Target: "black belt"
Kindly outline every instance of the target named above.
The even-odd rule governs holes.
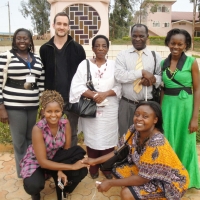
[[[6,85],[7,86],[20,89],[27,89],[25,88],[24,87],[24,82],[25,84],[26,80],[18,80],[7,78]],[[30,83],[31,85],[31,89],[28,90],[33,90],[38,88],[36,83]]]
[[[126,98],[123,96],[122,95],[122,99],[130,103],[135,104],[139,104],[137,103],[141,102],[146,100],[142,100],[136,101],[130,100]],[[147,101],[152,101],[152,99],[147,99]]]
[[[165,88],[164,86],[164,94],[167,95],[178,96],[181,90],[185,90],[188,94],[192,94],[192,88],[190,87],[174,88]]]

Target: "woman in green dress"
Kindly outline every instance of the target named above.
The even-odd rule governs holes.
[[[171,53],[166,59],[161,62],[162,70],[163,71],[162,75],[163,83],[164,83],[162,93],[162,109],[164,125],[164,133],[166,137],[169,141],[174,150],[185,167],[189,173],[190,179],[190,183],[189,188],[195,188],[200,189],[200,173],[198,165],[198,160],[196,146],[196,132],[198,129],[198,116],[200,101],[200,83],[199,70],[197,62],[194,57],[186,56],[184,52],[188,50],[191,46],[191,38],[190,34],[186,31],[181,29],[171,29],[167,34],[165,41],[165,45],[168,46]]]

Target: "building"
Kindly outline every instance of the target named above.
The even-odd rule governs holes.
[[[58,12],[66,11],[65,12],[69,15],[70,19],[70,31],[69,33],[75,40],[76,41],[81,44],[91,44],[92,38],[97,34],[102,34],[108,37],[109,39],[109,30],[108,9],[110,1],[111,0],[47,0],[51,5],[50,23],[52,26],[54,17]],[[51,37],[52,35],[53,37],[54,31],[51,25],[50,30],[51,28]]]
[[[10,33],[10,34],[7,32],[0,32],[0,41],[10,41],[11,40],[12,42],[13,36],[14,33]]]
[[[150,36],[166,36],[166,33],[173,28],[178,28],[187,30],[192,36],[192,30],[193,12],[173,12],[172,9],[172,5],[177,1],[175,0],[153,0],[154,4],[147,5],[143,4],[144,5],[143,10],[144,8],[145,13],[141,18],[141,23],[142,23],[148,26]],[[200,36],[200,22],[197,16],[196,15],[195,24],[195,36]]]

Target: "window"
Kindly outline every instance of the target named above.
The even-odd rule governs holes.
[[[161,27],[169,27],[169,23],[163,23],[163,26]]]
[[[157,6],[155,5],[151,7],[151,12],[154,12],[152,13],[157,12],[169,12],[169,8],[164,5],[162,6]]]
[[[165,6],[162,7],[162,12],[169,12],[169,9]]]
[[[159,21],[154,21],[153,23],[153,27],[160,27],[160,25]]]

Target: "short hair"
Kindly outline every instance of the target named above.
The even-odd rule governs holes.
[[[16,30],[13,36],[12,46],[12,50],[16,51],[17,50],[16,41],[16,37],[18,33],[22,31],[27,33],[28,37],[29,38],[31,43],[29,49],[28,47],[28,51],[34,53],[34,45],[33,41],[32,34],[28,29],[22,28],[20,28]]]
[[[158,119],[157,124],[156,122],[155,127],[162,133],[164,132],[163,127],[163,120],[161,108],[159,104],[157,102],[153,101],[143,101],[139,103],[136,106],[135,112],[136,111],[138,107],[145,105],[150,107],[154,112],[156,116]]]
[[[191,38],[190,34],[185,30],[183,29],[173,28],[175,29],[172,29],[168,32],[166,37],[165,40],[165,44],[167,47],[169,43],[172,36],[179,34],[181,34],[185,36],[186,51],[190,49],[192,41]]]
[[[98,35],[94,37],[92,41],[92,47],[96,46],[95,45],[96,40],[100,38],[105,39],[108,49],[109,47],[109,42],[108,38],[104,35]]]
[[[148,27],[146,25],[142,24],[137,24],[133,25],[131,29],[131,33],[132,33],[134,28],[137,27],[144,27],[147,35],[148,33]]]
[[[60,12],[56,14],[54,18],[54,25],[56,22],[56,18],[59,16],[64,16],[68,18],[68,20],[70,25],[70,19],[67,13],[65,12]]]
[[[41,109],[45,109],[48,103],[53,102],[57,102],[60,106],[63,111],[64,101],[62,97],[57,91],[53,90],[45,90],[42,94],[41,99],[40,97],[40,101]]]

